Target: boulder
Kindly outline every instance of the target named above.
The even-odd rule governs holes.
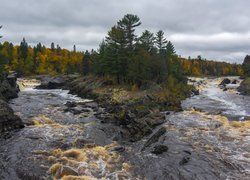
[[[151,153],[155,154],[159,155],[157,154],[161,154],[168,151],[168,147],[165,145],[158,145],[154,146],[154,148],[151,152]]]
[[[19,117],[15,115],[13,111],[5,101],[1,100],[0,101],[0,132],[4,132],[10,130],[22,128],[24,127],[24,125],[22,121]]]
[[[42,76],[41,79],[41,85],[40,85],[35,88],[40,89],[57,89],[61,88],[66,85],[66,83],[68,79],[66,77],[62,76],[54,77],[49,76],[45,75],[47,76]]]
[[[218,85],[223,86],[224,86],[231,83],[230,79],[226,78]]]
[[[237,84],[239,82],[236,80],[237,79],[233,80],[231,84]]]

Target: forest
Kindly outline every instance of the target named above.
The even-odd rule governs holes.
[[[19,76],[26,76],[39,74],[49,74],[54,75],[79,73],[77,74],[87,75],[91,74],[111,79],[118,84],[123,84],[136,85],[140,88],[141,86],[153,81],[160,84],[168,81],[185,82],[186,80],[185,76],[215,76],[238,75],[242,75],[242,70],[241,65],[235,64],[231,64],[224,62],[218,62],[199,58],[193,59],[185,59],[178,56],[172,42],[167,40],[167,38],[161,29],[155,34],[146,29],[141,35],[136,35],[136,30],[141,24],[140,18],[137,15],[127,14],[112,27],[108,32],[105,38],[100,44],[98,50],[94,50],[82,52],[76,51],[76,46],[74,45],[72,50],[62,49],[59,45],[55,45],[52,41],[50,48],[39,43],[32,48],[24,38],[19,45],[14,45],[9,42],[0,43],[0,71],[16,71]]]

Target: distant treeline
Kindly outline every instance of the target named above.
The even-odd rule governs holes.
[[[242,65],[234,63],[234,64],[229,63],[225,62],[220,62],[211,60],[207,60],[203,59],[203,60],[199,58],[195,59],[191,59],[179,58],[181,62],[183,73],[184,75],[191,76],[226,76],[235,75],[239,76],[243,75],[243,72]]]
[[[79,73],[83,75],[91,74],[114,79],[118,84],[122,83],[140,86],[149,82],[165,83],[168,81],[185,82],[185,75],[193,76],[208,75],[241,75],[242,70],[240,65],[226,63],[222,62],[208,61],[196,59],[189,60],[178,58],[173,43],[167,40],[162,29],[155,34],[146,29],[139,37],[135,32],[136,28],[141,25],[139,17],[131,14],[127,14],[112,27],[105,38],[100,44],[98,51],[77,52],[75,45],[72,51],[61,49],[59,45],[52,43],[50,48],[46,47],[40,43],[33,47],[29,46],[24,38],[19,46],[15,46],[11,43],[7,42],[0,44],[0,71],[4,69],[16,71],[20,75],[47,74],[64,74]]]

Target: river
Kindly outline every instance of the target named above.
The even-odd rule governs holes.
[[[70,94],[65,90],[37,90],[32,88],[40,82],[21,80],[22,88],[18,98],[11,100],[10,105],[23,120],[27,126],[23,129],[2,134],[0,138],[0,179],[49,179],[52,175],[58,179],[67,174],[79,176],[83,179],[160,179],[249,179],[250,175],[250,121],[250,97],[239,95],[235,89],[239,83],[235,85],[228,85],[228,90],[224,91],[218,85],[224,78],[192,78],[194,83],[200,90],[200,94],[187,99],[182,102],[183,111],[177,113],[169,112],[164,123],[155,129],[153,134],[163,127],[167,132],[156,141],[144,148],[145,144],[153,135],[134,143],[126,142],[118,144],[114,139],[119,133],[120,129],[112,124],[102,123],[102,119],[106,116],[105,108],[101,108],[96,102],[78,97]],[[168,151],[158,155],[151,153],[153,147],[158,144],[168,146]],[[230,78],[238,81],[237,77]]]

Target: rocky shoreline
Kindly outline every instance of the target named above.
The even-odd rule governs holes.
[[[19,97],[18,96],[19,89],[17,84],[16,83],[17,78],[15,73],[9,75],[5,75],[3,79],[0,83],[0,132],[3,132],[15,129],[19,129],[24,127],[24,125],[21,119],[16,115],[15,115],[13,111],[8,104],[8,100],[15,98]]]

